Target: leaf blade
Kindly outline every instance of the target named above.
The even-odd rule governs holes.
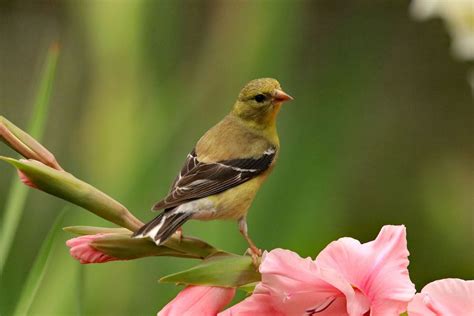
[[[260,275],[253,264],[251,256],[243,256],[223,254],[224,255],[216,255],[200,264],[187,270],[172,274],[161,278],[159,282],[168,283],[174,283],[198,285],[210,286],[233,287],[237,287],[260,281]]]
[[[20,297],[14,311],[13,315],[18,316],[27,315],[33,301],[43,279],[51,258],[51,254],[53,249],[53,243],[60,229],[59,228],[63,220],[66,210],[64,209],[58,216],[42,244],[37,256],[31,269],[21,292]]]

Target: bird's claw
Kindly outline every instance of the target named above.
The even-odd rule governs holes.
[[[183,232],[181,227],[177,229],[175,233],[176,237],[177,237],[179,244],[182,241],[183,237]]]
[[[249,254],[252,258],[253,265],[258,269],[259,265],[260,265],[262,253],[261,249],[255,247],[251,247],[247,249],[246,254]]]

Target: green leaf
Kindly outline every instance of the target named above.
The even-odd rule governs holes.
[[[20,316],[27,315],[30,307],[41,284],[50,260],[54,241],[60,229],[59,228],[63,220],[65,209],[58,216],[55,222],[52,226],[48,234],[43,242],[25,283],[19,299],[13,314],[15,316]]]
[[[35,100],[34,106],[34,110],[28,130],[30,135],[34,138],[38,139],[43,135],[44,129],[53,88],[59,54],[59,43],[55,42],[50,46],[47,58],[38,90]]]
[[[175,234],[165,242],[164,245],[172,249],[177,250],[181,252],[193,254],[198,258],[205,259],[213,256],[219,253],[225,253],[222,251],[217,249],[203,240],[189,236],[183,236],[180,238]]]
[[[261,276],[254,266],[251,257],[225,254],[218,254],[204,261],[200,264],[190,269],[163,277],[159,282],[163,282],[181,284],[204,285],[208,286],[237,287],[251,283],[260,281]]]
[[[31,119],[28,130],[34,138],[40,139],[42,135],[47,117],[48,109],[53,86],[59,53],[58,44],[54,43],[49,49],[45,64],[42,73],[32,112]],[[6,199],[5,211],[0,230],[0,273],[1,275],[7,258],[20,220],[22,215],[27,195],[27,188],[22,185],[18,180],[15,180]]]
[[[64,231],[70,233],[78,235],[88,235],[103,234],[112,233],[129,234],[133,233],[131,231],[125,228],[108,228],[104,227],[84,226],[70,226],[62,228]]]
[[[248,294],[248,295],[252,294],[256,286],[259,282],[251,282],[253,283],[246,284],[239,287],[239,290],[241,290]]]

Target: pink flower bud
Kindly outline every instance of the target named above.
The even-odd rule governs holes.
[[[102,263],[112,261],[121,260],[125,260],[123,259],[116,258],[99,251],[90,244],[102,236],[106,235],[108,234],[97,234],[95,235],[86,235],[74,238],[67,241],[66,244],[70,249],[70,253],[75,259],[79,260],[81,264],[98,263]]]

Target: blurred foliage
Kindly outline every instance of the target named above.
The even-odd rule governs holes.
[[[41,287],[42,281],[47,270],[51,257],[52,247],[57,234],[61,229],[62,220],[67,207],[65,207],[51,227],[50,231],[43,242],[41,247],[38,252],[37,256],[29,272],[19,298],[16,304],[13,315],[18,316],[28,315],[30,307],[35,298],[39,288]]]
[[[39,160],[44,156],[30,147],[41,140],[45,127],[48,114],[50,99],[54,82],[56,69],[59,53],[59,48],[57,43],[53,43],[49,48],[38,86],[33,106],[27,135],[21,135],[27,138],[22,140],[20,135],[25,131],[19,131],[15,128],[4,118],[0,115],[0,123],[8,128],[14,134],[14,138],[23,143],[22,148],[32,150],[36,153],[32,156],[25,157]],[[29,189],[21,183],[17,181],[12,184],[9,192],[5,197],[5,204],[0,225],[0,275],[1,275],[20,221],[24,211]],[[26,139],[31,142],[28,147],[25,143]],[[25,156],[25,150],[18,151]],[[52,155],[46,151],[46,155]],[[42,149],[40,144],[38,150]],[[0,139],[5,139],[4,136]]]
[[[189,150],[202,133],[228,112],[241,87],[251,79],[266,76],[276,77],[296,100],[283,108],[278,122],[282,148],[278,167],[258,195],[249,215],[249,230],[255,242],[263,249],[290,248],[303,256],[315,256],[328,242],[346,235],[365,241],[374,238],[383,224],[407,224],[411,277],[419,289],[431,280],[447,277],[473,278],[474,109],[466,77],[469,65],[450,58],[449,39],[441,21],[414,22],[408,14],[409,1],[329,0],[301,1],[58,1],[5,1],[0,1],[0,113],[22,128],[30,119],[31,106],[44,57],[51,41],[59,40],[63,48],[44,142],[68,170],[120,200],[144,221],[153,218],[149,207],[164,195]],[[71,315],[80,310],[85,315],[152,315],[180,289],[157,281],[162,276],[190,266],[190,262],[172,258],[154,258],[87,266],[80,270],[63,243],[71,236],[60,231],[46,275],[30,310],[32,315]],[[0,314],[9,315],[46,234],[64,203],[35,190],[30,196],[2,278]],[[234,222],[191,222],[185,225],[183,232],[193,234],[227,250],[243,254],[246,246]],[[64,219],[65,225],[108,225],[104,221],[75,207]],[[5,198],[12,181],[18,181],[12,169],[3,163],[0,167],[0,217],[4,212]],[[5,145],[1,147],[2,154],[13,155]],[[75,300],[81,295],[81,307]]]

